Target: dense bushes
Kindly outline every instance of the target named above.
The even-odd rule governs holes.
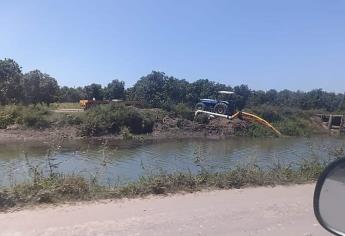
[[[208,124],[210,120],[208,115],[203,113],[198,115],[197,115],[194,120],[196,122],[200,124]]]
[[[252,107],[245,110],[251,112],[261,117],[270,122],[277,122],[285,119],[289,117],[300,117],[307,118],[314,113],[309,114],[309,112],[296,108],[289,107],[285,107],[266,105],[262,105],[260,106]]]
[[[23,125],[27,127],[38,128],[44,128],[49,127],[50,123],[48,118],[49,114],[49,111],[47,107],[41,105],[29,106],[17,106],[12,105],[8,106],[1,107],[0,114],[0,128],[3,129],[7,128],[10,125],[16,124]]]
[[[264,126],[256,124],[251,124],[249,127],[249,136],[252,137],[266,137],[268,136],[273,137],[277,137],[277,133],[273,132],[273,130]]]
[[[133,107],[129,107],[114,105],[103,105],[97,106],[83,113],[75,113],[67,114],[50,112],[48,107],[43,105],[33,105],[29,106],[5,106],[0,108],[0,128],[5,129],[10,125],[17,124],[25,127],[39,129],[49,127],[53,125],[58,127],[65,126],[79,126],[81,129],[81,134],[87,136],[94,136],[108,134],[118,134],[122,128],[127,127],[129,132],[133,134],[142,134],[152,132],[154,123],[155,112],[150,112],[147,110],[140,110]]]
[[[42,129],[50,127],[69,127],[73,126],[78,130],[82,136],[98,136],[110,134],[122,134],[124,138],[128,139],[133,134],[139,134],[152,133],[155,121],[161,121],[167,116],[178,118],[177,127],[183,129],[187,120],[193,120],[194,116],[193,111],[186,105],[181,103],[173,107],[173,111],[169,112],[159,109],[139,109],[132,107],[122,106],[114,104],[110,105],[100,105],[92,108],[85,112],[67,113],[58,113],[50,111],[51,107],[44,105],[17,106],[13,105],[9,105],[0,107],[0,129],[4,129],[15,124],[20,126],[29,128]],[[321,133],[320,127],[313,122],[310,118],[312,112],[303,111],[298,109],[290,108],[283,108],[265,105],[246,110],[266,119],[284,135],[291,136],[306,136],[317,133]],[[234,128],[235,135],[258,137],[274,136],[274,133],[269,129],[261,125],[250,123]],[[199,114],[193,121],[202,124],[209,124],[209,117],[205,114]],[[53,108],[61,105],[56,103]]]
[[[46,128],[50,126],[50,123],[48,118],[49,112],[48,108],[44,106],[40,105],[35,105],[37,106],[31,106],[24,109],[23,110],[23,123],[26,127],[39,128]]]
[[[307,136],[318,131],[315,128],[310,121],[302,118],[303,117],[289,117],[275,124],[282,134],[289,136]]]
[[[10,125],[17,123],[19,115],[18,108],[15,106],[4,106],[0,111],[0,128],[3,129],[7,128]]]
[[[267,105],[264,105],[249,109],[249,111],[263,118],[268,121],[280,131],[283,135],[292,136],[307,136],[311,134],[319,132],[319,127],[316,127],[310,119],[312,115],[313,111],[304,111],[296,108],[271,106]],[[246,135],[251,136],[257,137],[264,136],[268,136],[272,134],[261,127],[255,125],[251,125],[246,131]]]
[[[175,106],[174,106],[173,110],[176,115],[181,117],[185,119],[192,120],[194,119],[194,113],[192,109],[185,104],[184,103],[180,103]]]
[[[65,123],[65,124],[73,126],[74,125],[81,125],[83,122],[84,117],[83,115],[75,114],[66,114],[62,115],[64,116],[63,120]]]
[[[122,127],[128,127],[129,131],[134,134],[140,134],[152,132],[154,121],[149,115],[144,112],[132,107],[128,107],[115,105],[101,105],[95,107],[91,109],[86,112],[86,119],[82,126],[82,134],[88,136],[94,136],[108,134],[112,134],[119,133]]]
[[[285,113],[289,113],[287,112],[286,111],[286,109],[284,109],[272,106],[264,105],[260,106],[257,106],[250,109],[248,110],[251,112],[261,117],[269,122],[275,122],[279,121],[283,119],[284,115],[290,115],[288,114],[282,114]],[[283,109],[285,112],[282,112]]]
[[[88,136],[111,134],[118,134],[123,127],[127,127],[129,132],[133,134],[140,134],[152,132],[154,122],[153,115],[147,112],[138,110],[137,108],[112,105],[105,105],[97,106],[84,113],[75,113],[67,114],[50,112],[48,107],[43,105],[20,106],[16,106],[5,106],[0,108],[0,128],[5,129],[10,125],[17,124],[25,127],[39,129],[49,127],[53,125],[58,127],[65,126],[81,126],[81,134]]]

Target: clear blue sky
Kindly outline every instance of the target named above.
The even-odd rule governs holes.
[[[204,78],[231,85],[247,84],[254,89],[277,89],[308,90],[314,88],[322,88],[329,91],[345,92],[345,0],[288,0],[284,1],[270,0],[239,0],[235,1],[227,0],[108,0],[87,1],[77,0],[32,0],[28,1],[0,0],[0,58],[14,58],[22,67],[24,72],[37,68],[55,77],[61,85],[75,86],[89,84],[93,82],[105,85],[114,78],[126,81],[127,87],[132,85],[138,79],[154,70],[162,71],[169,75],[193,81]]]

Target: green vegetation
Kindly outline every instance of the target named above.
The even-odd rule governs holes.
[[[300,184],[315,181],[327,163],[316,160],[304,161],[294,167],[288,166],[283,166],[278,164],[269,169],[264,169],[254,164],[250,164],[243,166],[239,166],[225,172],[217,173],[211,173],[204,171],[194,175],[190,173],[163,174],[155,176],[143,177],[139,180],[125,185],[104,186],[97,183],[97,179],[88,180],[80,176],[73,175],[67,176],[52,172],[48,176],[44,176],[41,171],[35,168],[31,168],[31,181],[21,184],[17,184],[10,187],[0,189],[0,209],[4,210],[15,207],[20,207],[28,205],[47,203],[56,203],[69,201],[118,198],[129,197],[140,197],[152,194],[164,194],[182,192],[190,192],[199,191],[203,189],[222,189],[241,188],[251,186],[268,186],[292,184]]]
[[[50,123],[48,119],[50,113],[47,107],[41,105],[19,106],[12,105],[8,106],[1,107],[0,112],[0,128],[6,128],[11,125],[17,124],[22,125],[26,127],[33,128],[46,128],[50,126]]]
[[[58,113],[50,111],[50,106],[36,104],[38,105],[21,106],[19,105],[9,105],[0,107],[0,128],[3,129],[7,128],[12,125],[19,125],[27,128],[42,129],[52,127],[75,126],[79,129],[82,136],[96,136],[110,134],[118,134],[126,128],[125,133],[127,138],[131,134],[143,134],[152,132],[154,123],[157,116],[161,119],[166,115],[161,111],[153,111],[113,104],[97,106],[85,112],[67,113]],[[60,104],[56,106],[61,106]]]
[[[17,123],[21,123],[22,121],[22,117],[21,117],[17,107],[15,106],[6,106],[1,108],[0,111],[0,128],[2,129],[7,128],[7,126]]]
[[[249,89],[246,85],[233,86],[213,82],[206,79],[201,79],[191,83],[185,80],[166,75],[162,72],[153,72],[140,78],[132,87],[125,89],[124,81],[116,80],[111,81],[108,85],[103,87],[99,84],[93,84],[82,87],[72,88],[64,86],[59,88],[56,80],[49,75],[36,70],[23,74],[19,65],[13,59],[4,59],[0,61],[0,105],[13,104],[31,104],[44,103],[48,104],[59,102],[75,103],[82,99],[94,99],[98,100],[107,99],[116,99],[139,100],[145,102],[147,107],[164,109],[168,111],[173,111],[179,103],[186,105],[189,109],[194,107],[200,98],[217,98],[219,90],[229,90],[235,92],[234,101],[238,109],[251,109],[260,106],[270,106],[284,108],[290,108],[304,110],[323,110],[328,112],[345,111],[344,94],[338,94],[317,89],[307,92],[299,91],[295,92],[287,90],[278,91],[274,90],[264,91],[257,91]]]
[[[98,84],[93,84],[78,88],[59,87],[56,80],[49,75],[36,70],[23,74],[19,65],[12,59],[0,60],[0,104],[5,106],[0,107],[0,128],[5,128],[14,124],[35,128],[45,128],[57,125],[61,126],[68,125],[79,126],[82,134],[88,136],[111,134],[118,134],[123,127],[127,127],[129,132],[133,134],[148,133],[152,131],[154,123],[158,115],[154,114],[159,109],[179,119],[178,127],[183,128],[184,119],[189,120],[194,120],[193,112],[195,104],[202,98],[217,98],[219,90],[230,90],[235,92],[234,99],[237,109],[243,109],[263,117],[279,129],[284,135],[295,136],[305,136],[310,135],[320,130],[310,119],[312,113],[321,112],[339,112],[345,110],[344,95],[326,92],[318,89],[307,92],[285,90],[281,91],[271,90],[265,92],[252,90],[245,85],[233,86],[213,82],[206,79],[202,79],[191,83],[183,79],[179,79],[155,71],[140,78],[132,87],[125,89],[124,81],[114,80],[104,87]],[[130,108],[121,109],[110,106],[101,106],[90,110],[84,115],[77,114],[63,115],[52,114],[48,110],[57,109],[80,108],[78,104],[80,99],[94,99],[98,100],[105,99],[116,99],[139,100],[145,103],[146,108],[156,108],[155,112],[151,113]],[[256,137],[273,136],[270,131],[258,125],[252,124],[246,126],[241,130],[236,128],[236,134]],[[209,120],[206,116],[201,116],[196,119],[197,123],[207,124]]]
[[[182,103],[178,103],[177,105],[173,107],[173,112],[178,116],[185,119],[192,120],[194,119],[194,111],[189,107],[186,104]]]
[[[235,135],[238,136],[257,137],[255,138],[262,137],[269,137],[276,136],[276,134],[272,132],[269,128],[253,123],[252,123],[245,127],[240,127],[235,129]]]
[[[78,127],[82,125],[85,119],[85,114],[81,113],[51,113],[50,120],[52,126],[62,127],[67,126],[76,126]]]
[[[156,122],[162,122],[163,118],[168,116],[177,119],[177,128],[183,129],[188,120],[194,120],[194,113],[187,105],[180,103],[175,106],[172,111],[168,112],[160,109],[141,109],[113,104],[97,106],[85,112],[65,113],[56,113],[49,110],[53,107],[39,104],[26,106],[18,105],[8,105],[0,107],[0,128],[4,129],[13,125],[17,125],[28,128],[41,129],[53,127],[75,126],[82,136],[98,136],[112,134],[121,134],[124,138],[131,137],[131,135],[151,133]],[[282,132],[282,134],[289,136],[308,136],[316,133],[321,132],[320,127],[312,122],[310,112],[303,111],[298,109],[280,109],[277,107],[259,106],[249,111],[266,119]],[[254,123],[247,123],[234,129],[234,134],[239,136],[262,137],[274,136],[270,129]],[[200,124],[209,124],[209,119],[208,115],[200,114],[194,121]],[[73,107],[73,104],[54,104],[54,107]],[[128,129],[123,133],[123,127]],[[129,135],[123,135],[125,133]]]
[[[108,134],[115,134],[119,133],[122,127],[127,127],[130,133],[135,134],[139,134],[148,133],[152,132],[153,128],[154,121],[149,113],[140,110],[132,107],[128,107],[115,105],[102,105],[94,107],[86,112],[85,117],[86,117],[81,129],[83,135],[90,136],[96,136]]]
[[[304,119],[301,117],[289,117],[289,118],[274,124],[280,131],[283,134],[289,136],[308,136],[314,133],[320,132],[320,128],[316,127],[311,124],[310,120]]]
[[[322,132],[322,131],[318,125],[313,123],[311,119],[312,115],[317,113],[320,111],[312,111],[310,110],[306,111],[296,108],[287,108],[275,106],[264,105],[253,108],[247,110],[263,118],[269,122],[280,131],[283,135],[290,136],[308,136],[314,134],[318,134]],[[238,132],[243,135],[255,137],[270,136],[274,135],[270,130],[264,127],[255,124],[251,124],[244,130],[239,130]]]
[[[74,88],[59,86],[55,78],[36,70],[23,74],[20,67],[13,59],[0,60],[0,130],[17,125],[28,128],[42,129],[51,127],[76,126],[82,136],[94,136],[118,134],[127,140],[134,139],[136,134],[152,133],[156,122],[166,127],[175,125],[174,122],[163,124],[163,117],[175,119],[176,127],[181,129],[194,118],[193,109],[200,98],[217,98],[219,90],[235,91],[234,101],[238,109],[243,109],[258,115],[269,121],[285,135],[296,136],[307,136],[319,131],[318,127],[310,120],[311,114],[318,112],[336,112],[345,110],[344,95],[326,92],[320,89],[307,92],[283,90],[256,91],[249,89],[247,85],[231,86],[213,82],[206,79],[202,79],[192,82],[172,77],[156,71],[142,77],[131,87],[126,89],[123,81],[113,80],[106,86],[95,84]],[[210,173],[203,171],[195,175],[190,173],[163,174],[155,176],[143,177],[138,181],[126,185],[112,186],[100,185],[96,179],[89,180],[77,175],[67,176],[51,171],[48,175],[36,168],[32,167],[30,181],[0,189],[0,209],[4,210],[9,208],[42,203],[55,203],[68,201],[145,196],[149,194],[164,194],[184,191],[191,192],[203,189],[225,189],[267,185],[303,183],[315,180],[327,163],[314,160],[303,162],[296,166],[284,166],[278,165],[269,169],[263,169],[256,165],[239,166],[225,172],[217,173]],[[64,109],[79,108],[79,99],[115,99],[138,100],[145,102],[145,109],[140,109],[112,104],[96,106],[82,113],[59,113],[51,112],[52,109]],[[235,129],[235,134],[255,137],[272,136],[272,132],[258,124],[242,124]],[[196,123],[209,124],[209,116],[202,114],[195,119]]]
[[[79,109],[81,108],[79,102],[69,102],[59,103],[58,102],[50,104],[49,108],[56,110],[59,109]]]
[[[206,114],[198,114],[200,115],[196,116],[194,121],[200,124],[208,124],[209,122],[209,116]]]
[[[23,115],[23,123],[26,127],[39,128],[46,128],[50,126],[50,123],[48,119],[49,112],[47,108],[43,106],[31,106],[27,111],[25,107],[24,109]]]

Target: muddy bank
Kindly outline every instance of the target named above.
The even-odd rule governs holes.
[[[80,136],[80,127],[76,126],[72,126],[40,129],[31,129],[18,126],[13,126],[6,129],[0,129],[0,143],[14,142],[37,141],[49,142],[57,139],[74,140],[78,139],[93,140],[138,140],[136,141],[155,140],[193,138],[209,138],[214,139],[234,136],[236,131],[244,128],[248,125],[246,122],[239,120],[230,121],[226,119],[218,118],[212,120],[207,124],[202,124],[185,119],[166,117],[163,119],[155,122],[152,134],[151,133],[140,135],[133,135],[130,137],[126,137],[122,134],[107,135],[92,137]]]
[[[47,129],[32,129],[17,127],[18,128],[4,129],[0,129],[0,143],[14,142],[37,141],[47,142],[50,141],[63,138],[64,139],[78,139],[82,138],[78,134],[77,128],[73,127],[64,127],[56,129],[51,128]]]
[[[117,141],[121,140],[128,141],[153,141],[174,139],[199,138],[220,139],[233,136],[266,137],[274,137],[275,135],[271,130],[262,126],[256,125],[247,121],[239,119],[230,120],[223,118],[214,118],[206,122],[198,122],[176,117],[168,116],[156,118],[151,133],[138,135],[131,134],[120,132],[116,134],[110,134],[98,136],[81,136],[81,126],[61,126],[42,129],[27,128],[17,125],[11,126],[6,129],[0,129],[0,143],[30,141],[43,141],[47,142],[58,139],[71,140],[80,140],[80,139],[92,141],[112,140]],[[302,131],[291,136],[301,136],[314,134],[319,135],[330,134],[322,127],[320,119],[311,118],[305,127],[296,126],[292,126],[287,123],[287,127],[281,124],[279,128],[286,132],[287,136],[291,135],[291,130],[297,130]]]
[[[236,130],[241,129],[249,125],[245,122],[237,119],[232,121],[222,118],[217,118],[210,120],[207,124],[203,124],[184,119],[165,117],[162,121],[156,122],[153,131],[152,136],[157,137],[212,137],[222,137],[231,136],[235,135]]]

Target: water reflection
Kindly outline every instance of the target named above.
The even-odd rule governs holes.
[[[98,142],[72,141],[65,142],[54,155],[55,161],[59,164],[57,171],[69,174],[76,173],[89,178],[102,172],[101,181],[105,182],[117,179],[124,182],[136,179],[143,175],[187,171],[195,173],[203,169],[211,171],[225,171],[235,166],[254,161],[259,165],[266,167],[278,162],[282,164],[294,164],[302,159],[315,158],[327,159],[332,157],[331,150],[344,144],[344,139],[333,137],[315,137],[311,138],[286,138],[272,139],[232,138],[220,140],[195,139],[183,140],[172,140],[158,143],[154,142],[147,143],[137,142],[128,143],[120,141],[110,142],[106,144]],[[49,147],[49,143],[26,142],[0,145],[0,170],[1,184],[12,182],[26,181],[28,174],[27,160],[31,165],[36,165],[47,170],[47,151]]]

